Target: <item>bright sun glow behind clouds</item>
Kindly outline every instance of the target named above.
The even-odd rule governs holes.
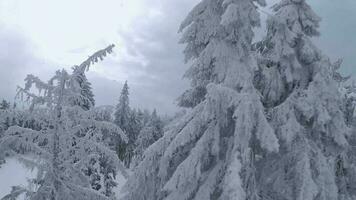
[[[36,54],[57,64],[68,65],[78,62],[82,59],[78,54],[90,52],[111,43],[120,44],[120,39],[117,31],[129,29],[132,20],[142,12],[143,8],[141,0],[62,0],[58,1],[52,0],[0,0],[0,22],[7,27],[17,30],[25,35],[31,40],[36,48]]]

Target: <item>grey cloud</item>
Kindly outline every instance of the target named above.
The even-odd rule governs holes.
[[[150,0],[147,5],[147,10],[158,8],[162,15],[152,19],[146,16],[141,16],[132,26],[131,32],[120,32],[121,37],[124,38],[127,51],[132,57],[144,57],[148,62],[147,66],[138,61],[126,60],[119,62],[112,60],[108,66],[120,66],[128,76],[128,80],[131,86],[131,98],[133,103],[146,106],[150,108],[155,107],[164,112],[173,112],[177,109],[174,104],[175,100],[189,84],[187,80],[183,80],[182,77],[187,67],[184,63],[182,51],[184,47],[178,44],[180,36],[177,32],[180,23],[198,1],[186,0],[176,1]],[[354,45],[347,44],[348,40],[342,40],[340,27],[344,28],[348,27],[350,35],[346,38],[352,38],[351,34],[356,32],[355,28],[356,24],[353,20],[348,20],[349,26],[342,25],[336,21],[340,21],[342,14],[345,4],[337,6],[340,10],[337,14],[331,9],[335,7],[335,2],[331,0],[312,0],[311,4],[321,16],[323,19],[321,30],[323,34],[320,38],[315,39],[316,43],[323,51],[334,59],[342,56],[346,59],[343,71],[347,73],[351,73],[355,71],[349,67],[354,61],[352,54],[355,52]],[[356,8],[356,3],[352,0],[344,0],[349,7]],[[256,35],[257,39],[261,39],[265,32],[262,27]],[[269,6],[276,2],[276,0],[268,0]],[[267,16],[264,14],[260,14],[263,22]],[[117,80],[122,83],[125,80]],[[341,46],[345,48],[340,51]],[[331,27],[329,23],[334,23]],[[355,26],[350,26],[353,22]],[[116,90],[121,90],[118,86]],[[117,95],[120,92],[116,91]]]
[[[39,62],[34,56],[31,52],[32,48],[24,36],[15,31],[9,30],[5,28],[0,26],[0,78],[1,82],[0,87],[0,98],[4,98],[13,101],[16,91],[16,86],[21,83],[21,82],[29,72],[32,72],[31,66],[39,64]]]
[[[124,79],[128,79],[130,87],[132,107],[150,108],[156,108],[163,113],[172,113],[176,111],[175,100],[190,83],[182,78],[187,66],[184,62],[183,50],[184,46],[178,44],[180,36],[177,32],[180,23],[199,0],[141,0],[145,5],[146,15],[139,16],[130,27],[130,31],[117,33],[123,38],[124,48],[129,57],[119,61],[110,56],[99,66],[115,74],[120,72],[124,74],[122,80],[110,80],[93,72],[89,73],[89,78],[93,85],[95,95],[99,105],[116,103],[120,93]],[[353,38],[356,31],[356,23],[353,12],[356,8],[356,2],[352,0],[344,0],[342,4],[331,0],[311,0],[310,4],[323,19],[321,26],[322,37],[315,39],[316,44],[328,55],[333,59],[341,57],[345,59],[343,73],[355,73],[354,65],[356,64],[354,57],[356,42]],[[51,75],[58,68],[52,63],[47,63],[42,59],[38,59],[32,52],[34,48],[28,39],[15,31],[7,30],[0,26],[0,97],[13,98],[17,84],[21,84],[26,74],[30,72],[45,78]],[[72,53],[80,53],[86,51],[86,47],[72,50]],[[149,16],[148,13],[153,10],[158,10],[158,16]],[[121,48],[118,44],[117,54],[121,53]],[[264,34],[264,30],[260,30],[259,37]],[[267,0],[271,4],[277,0]],[[267,17],[262,14],[263,19]]]
[[[356,61],[355,57],[356,53],[356,40],[354,39],[356,32],[356,23],[355,19],[356,1],[354,0],[345,0],[338,2],[334,0],[312,0],[311,3],[317,14],[322,17],[321,27],[320,28],[321,34],[320,38],[315,39],[316,44],[322,49],[324,53],[331,57],[331,59],[335,60],[339,58],[345,59],[341,71],[346,74],[356,76]]]
[[[156,0],[148,5],[147,9],[158,9],[149,6],[153,5],[160,5],[159,11],[161,15],[152,18],[139,17],[132,26],[132,31],[119,33],[124,39],[127,51],[133,57],[140,55],[144,57],[147,62],[147,66],[139,62],[134,62],[129,60],[125,60],[118,62],[114,60],[110,60],[105,63],[105,67],[110,67],[118,66],[123,68],[124,72],[128,74],[128,79],[131,90],[131,97],[132,103],[152,109],[156,108],[164,113],[172,113],[177,109],[175,105],[175,100],[183,91],[188,85],[187,81],[182,79],[183,74],[187,67],[184,63],[183,50],[183,46],[178,44],[180,36],[177,32],[180,23],[194,5],[196,1],[186,0],[168,2],[161,0]],[[118,96],[120,89],[117,83],[116,93]],[[93,80],[93,88],[99,87]],[[122,82],[125,80],[118,80]]]
[[[9,101],[15,101],[15,98],[17,86],[23,86],[25,77],[29,74],[33,74],[40,77],[44,80],[48,79],[58,68],[55,64],[50,62],[43,58],[40,58],[35,54],[36,48],[27,37],[17,30],[11,29],[0,24],[0,99],[4,98]]]

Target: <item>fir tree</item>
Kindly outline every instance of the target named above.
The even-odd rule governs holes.
[[[119,102],[116,107],[116,109],[114,115],[114,123],[121,128],[128,137],[129,140],[127,144],[122,144],[122,143],[118,146],[117,151],[119,158],[124,162],[126,167],[129,167],[133,153],[133,147],[135,139],[135,135],[132,131],[131,120],[132,122],[131,113],[131,109],[129,105],[129,89],[127,81],[126,81],[123,87],[120,95]]]
[[[181,41],[187,45],[185,51],[186,59],[192,61],[192,65],[186,74],[192,84],[191,92],[201,88],[206,88],[206,93],[189,92],[187,96],[197,94],[205,96],[191,96],[185,99],[193,99],[189,105],[194,106],[193,110],[184,117],[169,126],[163,137],[147,149],[143,160],[136,169],[127,186],[128,190],[125,199],[135,200],[216,199],[258,199],[259,190],[257,186],[256,175],[256,159],[278,151],[279,145],[273,130],[266,118],[263,105],[253,84],[253,74],[257,67],[257,63],[251,49],[251,44],[253,36],[253,28],[260,25],[259,15],[255,3],[265,5],[264,1],[242,0],[202,0],[193,10],[182,24],[181,29],[184,33]]]
[[[126,81],[122,89],[121,94],[119,99],[119,103],[117,104],[116,109],[114,116],[115,117],[114,122],[117,125],[126,133],[129,128],[129,124],[130,114],[131,110],[129,104],[129,89],[127,81]]]
[[[318,29],[320,20],[305,0],[283,0],[273,6],[274,13],[269,18],[267,24],[268,33],[265,39],[257,45],[261,56],[259,60],[260,69],[255,78],[255,85],[261,92],[266,109],[280,142],[281,146],[279,153],[262,158],[258,162],[260,167],[258,171],[260,194],[260,199],[269,199],[280,200],[284,199],[323,200],[352,199],[346,185],[345,163],[349,160],[345,155],[348,144],[347,138],[350,134],[350,129],[347,125],[342,108],[343,100],[339,90],[339,82],[347,80],[335,71],[340,67],[340,62],[333,63],[312,44],[311,37],[319,35]]]
[[[112,168],[115,172],[119,170],[125,175],[125,169],[118,160],[115,153],[109,149],[102,139],[104,134],[120,134],[124,140],[125,136],[119,127],[109,123],[96,121],[90,111],[86,111],[78,105],[83,105],[80,100],[85,98],[81,96],[81,88],[78,80],[77,73],[69,74],[64,70],[56,72],[55,76],[47,82],[43,82],[38,78],[32,75],[28,75],[26,79],[26,83],[24,88],[19,88],[19,93],[20,97],[25,97],[31,104],[29,112],[38,121],[44,121],[39,130],[31,128],[24,128],[19,125],[10,127],[0,140],[0,157],[2,158],[7,155],[19,155],[27,153],[32,153],[37,160],[33,161],[31,160],[21,159],[28,165],[37,168],[39,172],[37,177],[30,181],[32,187],[28,188],[24,187],[14,187],[11,193],[3,198],[12,200],[24,192],[27,199],[36,200],[40,199],[63,200],[112,199],[113,195],[111,192],[113,186],[109,184],[111,178],[105,177],[104,182],[103,191],[96,191],[96,188],[92,189],[93,186],[89,176],[85,175],[85,167],[93,160],[105,158],[105,163],[99,167],[110,171],[103,173],[106,177],[113,173]],[[97,62],[98,58],[103,58],[108,53],[112,53],[113,44],[107,48],[99,51],[85,61],[79,66],[79,70],[84,73],[93,63]],[[43,93],[36,95],[30,92],[36,88]],[[71,104],[78,101],[81,104],[75,105]],[[22,120],[21,124],[26,124],[26,120]],[[38,111],[43,106],[44,110]],[[37,118],[35,113],[39,113]],[[29,126],[33,127],[33,123]]]

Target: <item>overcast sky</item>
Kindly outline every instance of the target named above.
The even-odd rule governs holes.
[[[183,63],[182,46],[177,44],[180,36],[177,32],[180,23],[191,9],[200,0],[56,0],[0,0],[0,98],[13,99],[17,85],[23,84],[23,80],[28,73],[32,73],[46,80],[57,68],[68,68],[80,62],[96,50],[107,46],[112,43],[116,44],[115,54],[108,57],[104,62],[93,67],[88,76],[93,85],[98,105],[116,104],[124,81],[128,80],[130,88],[132,106],[151,109],[156,108],[162,113],[172,113],[176,111],[175,100],[189,84],[181,78],[187,66]],[[356,32],[356,0],[346,0],[338,1],[332,0],[310,0],[310,4],[323,19],[321,30],[322,36],[315,40],[316,44],[328,55],[333,59],[344,58],[343,72],[354,75],[356,62],[356,40],[354,36]]]

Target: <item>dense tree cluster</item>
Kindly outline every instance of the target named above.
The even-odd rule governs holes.
[[[119,157],[125,164],[125,166],[129,168],[133,162],[136,164],[142,159],[142,155],[146,148],[163,136],[163,122],[157,114],[155,109],[151,114],[148,110],[132,109],[130,108],[129,99],[129,88],[127,80],[124,85],[120,95],[119,102],[116,107],[114,115],[114,123],[120,127],[124,131],[128,137],[128,144],[121,144],[117,145],[118,149],[117,150]]]
[[[49,81],[45,82],[33,75],[28,75],[25,80],[25,87],[19,87],[17,98],[23,101],[25,109],[19,109],[14,105],[4,100],[0,104],[0,164],[4,164],[7,157],[15,156],[28,166],[38,168],[38,176],[29,181],[29,187],[15,186],[9,195],[5,196],[5,200],[15,198],[24,193],[27,199],[53,199],[58,200],[83,199],[115,199],[116,176],[119,172],[124,177],[128,175],[125,167],[129,168],[133,160],[136,166],[142,159],[142,155],[146,148],[163,136],[163,123],[155,109],[151,114],[148,110],[130,109],[129,101],[128,85],[126,81],[117,106],[103,106],[95,107],[94,95],[92,91],[91,84],[87,79],[85,73],[91,65],[112,52],[112,46],[97,52],[81,64],[72,67],[72,73],[62,70],[57,71]]]

